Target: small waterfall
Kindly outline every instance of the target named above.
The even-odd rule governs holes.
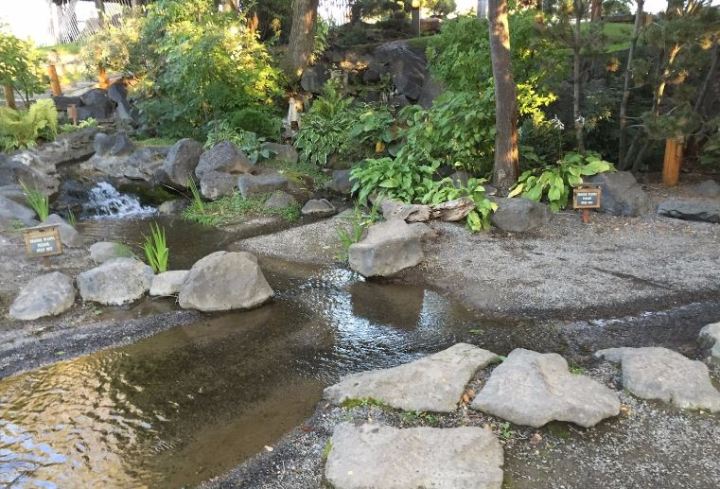
[[[96,218],[115,218],[138,217],[146,217],[156,214],[156,209],[150,206],[142,206],[138,199],[134,196],[121,193],[109,183],[105,182],[101,182],[89,191],[89,198],[84,207],[87,214]]]

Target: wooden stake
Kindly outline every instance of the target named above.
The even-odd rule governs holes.
[[[48,67],[48,74],[50,79],[51,85],[51,89],[53,96],[58,96],[62,95],[62,91],[55,64],[50,64]]]
[[[7,107],[11,108],[12,109],[17,109],[13,88],[11,85],[4,85],[4,93]]]
[[[583,208],[582,211],[582,221],[584,224],[588,224],[590,221],[590,210],[587,208]]]
[[[67,109],[67,112],[68,116],[73,123],[73,125],[77,126],[78,122],[78,113],[77,106],[74,104],[70,104]]]
[[[662,178],[663,176],[663,184],[670,187],[678,185],[679,179],[679,175],[683,157],[683,138],[671,138],[666,140],[666,145]]]
[[[98,84],[99,88],[106,90],[108,89],[109,85],[109,79],[106,71],[104,67],[100,66],[98,68],[98,78],[99,82]]]

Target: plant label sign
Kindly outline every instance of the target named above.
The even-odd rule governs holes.
[[[25,245],[26,255],[29,257],[45,257],[59,255],[63,253],[58,225],[45,225],[24,229],[23,234]]]
[[[573,191],[573,208],[578,209],[595,209],[601,207],[601,187],[591,187],[585,186],[583,187],[576,187]]]

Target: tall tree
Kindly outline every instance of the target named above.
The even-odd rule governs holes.
[[[632,76],[632,69],[634,61],[634,57],[643,20],[644,0],[636,0],[637,9],[636,7],[635,21],[628,54],[627,65],[624,77],[624,82],[623,93],[619,113],[619,123],[620,127],[619,142],[619,154],[618,163],[621,168],[625,166],[624,162],[627,142],[627,110],[630,94],[630,84]]]
[[[519,172],[516,88],[512,72],[507,0],[489,0],[488,5],[490,49],[495,91],[496,115],[496,128],[494,174],[494,183],[502,190],[507,191],[516,182]]]
[[[584,140],[584,118],[581,111],[582,83],[581,72],[582,57],[583,37],[581,28],[582,26],[582,20],[585,14],[586,3],[581,0],[573,0],[573,9],[575,21],[573,28],[574,40],[572,44],[573,54],[573,116],[577,147],[579,152],[584,153],[585,149]]]
[[[293,0],[293,7],[292,24],[289,39],[289,44],[286,64],[288,74],[292,77],[299,77],[308,65],[314,48],[314,33],[317,15],[319,0]]]

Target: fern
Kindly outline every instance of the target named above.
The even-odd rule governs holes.
[[[35,103],[26,111],[20,111],[0,106],[0,151],[10,151],[34,146],[39,139],[50,141],[54,140],[58,132],[58,123],[56,107],[51,99],[44,99]]]

